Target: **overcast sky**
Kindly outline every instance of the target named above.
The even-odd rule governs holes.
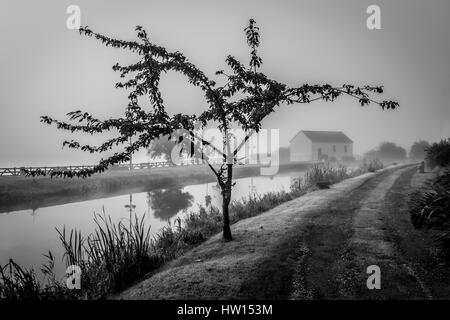
[[[134,27],[139,24],[145,27],[153,41],[170,49],[182,51],[194,63],[212,77],[215,71],[225,67],[224,60],[229,53],[248,63],[248,54],[243,29],[252,16],[261,28],[260,53],[264,62],[263,69],[269,76],[293,86],[305,83],[356,84],[385,85],[385,94],[378,98],[398,100],[402,106],[396,111],[383,111],[375,105],[361,108],[355,100],[345,98],[330,104],[316,102],[309,105],[284,106],[264,121],[264,127],[280,129],[281,144],[285,146],[298,130],[341,130],[354,140],[354,153],[361,154],[384,141],[393,141],[407,148],[418,139],[433,141],[450,136],[450,0],[344,1],[329,0],[281,1],[195,1],[69,1],[55,0],[35,1],[1,0],[0,23],[0,107],[0,166],[43,165],[94,163],[99,157],[61,148],[61,143],[68,135],[39,122],[39,116],[46,115],[61,119],[69,111],[82,109],[104,118],[121,115],[126,104],[127,92],[113,88],[119,76],[110,69],[117,61],[124,63],[136,61],[137,57],[125,51],[105,47],[98,42],[66,28],[67,7],[72,4],[80,6],[82,23],[99,32],[131,40],[135,39]],[[175,112],[194,113],[205,108],[201,92],[198,88],[188,86],[182,76],[170,73],[161,81],[168,110]],[[381,7],[381,30],[368,30],[366,26],[366,9],[372,3]]]

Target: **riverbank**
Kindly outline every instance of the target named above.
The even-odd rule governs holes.
[[[209,168],[203,165],[191,166],[147,169],[132,171],[108,171],[103,174],[81,179],[67,179],[43,177],[0,177],[0,213],[26,209],[33,209],[80,201],[97,199],[109,196],[116,196],[124,194],[141,192],[173,187],[183,187],[187,185],[215,182],[216,178]],[[249,165],[247,166],[235,166],[234,173],[234,179],[256,176],[260,175],[260,166]],[[279,173],[294,170],[305,170],[313,164],[309,163],[293,163],[280,165]]]
[[[369,201],[380,201],[396,180],[406,172],[413,172],[417,168],[409,166],[392,166],[375,173],[369,173],[343,181],[326,190],[318,190],[278,206],[255,217],[239,221],[231,227],[235,239],[230,242],[223,242],[220,233],[180,257],[168,263],[154,275],[116,297],[120,299],[270,299],[307,298],[322,297],[317,292],[329,293],[329,298],[340,298],[339,289],[343,282],[349,284],[348,270],[356,271],[359,281],[365,274],[365,269],[357,270],[348,268],[340,269],[341,265],[334,269],[334,264],[341,264],[343,250],[350,248],[347,240],[352,237],[352,245],[356,243],[363,245],[366,232],[354,232],[358,228],[363,228],[365,213],[368,209],[360,208],[371,194]],[[380,234],[375,232],[372,239],[375,246],[366,253],[359,247],[359,261],[368,261],[370,254],[382,246],[382,240],[376,238]],[[361,283],[352,282],[350,287],[355,288],[365,287],[365,280]],[[310,288],[315,282],[322,291]],[[359,225],[354,224],[355,216],[359,217]],[[345,259],[343,263],[348,263],[352,266],[351,261]]]
[[[129,224],[114,224],[108,217],[96,215],[97,230],[90,236],[109,235],[90,242],[77,230],[59,232],[60,239],[65,249],[64,256],[67,264],[80,265],[83,273],[82,283],[83,291],[80,296],[64,289],[63,285],[55,279],[53,255],[46,255],[50,259],[40,270],[48,270],[47,278],[52,281],[46,286],[35,285],[38,281],[30,269],[24,269],[11,260],[4,268],[13,270],[18,276],[13,279],[8,275],[0,275],[0,299],[15,296],[22,296],[22,289],[30,287],[28,281],[24,283],[15,279],[27,279],[33,282],[34,291],[26,293],[43,299],[78,299],[83,296],[95,299],[110,296],[128,287],[149,274],[158,270],[161,266],[187,252],[220,231],[223,225],[221,212],[213,206],[205,208],[200,207],[198,211],[192,211],[180,220],[175,221],[176,227],[168,226],[159,231],[151,241],[149,237],[150,226],[145,227],[143,218],[132,219]],[[230,204],[230,219],[231,223],[254,216],[271,209],[282,203],[296,198],[318,188],[316,183],[326,181],[333,183],[367,172],[372,166],[364,165],[355,169],[340,166],[316,165],[306,171],[305,174],[291,182],[290,191],[283,190],[261,194],[254,194]],[[2,283],[8,284],[2,292]],[[73,240],[73,234],[77,235]]]

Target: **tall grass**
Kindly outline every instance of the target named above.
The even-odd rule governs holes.
[[[73,293],[68,290],[63,284],[56,281],[53,272],[54,261],[51,252],[47,255],[45,255],[49,260],[41,269],[44,275],[49,276],[45,285],[41,284],[33,269],[27,269],[22,267],[11,259],[9,261],[6,265],[0,267],[0,300],[39,300],[72,299],[74,298]]]
[[[314,165],[311,169],[307,171],[304,178],[306,187],[312,187],[316,185],[321,182],[327,182],[333,184],[343,180],[351,176],[349,169],[345,166],[338,166],[336,167],[332,166],[328,163],[321,165]]]
[[[144,221],[145,215],[140,218],[136,215],[130,217],[127,222],[121,221],[115,224],[103,211],[103,215],[94,214],[95,231],[85,238],[78,230],[72,230],[67,234],[65,227],[61,231],[57,230],[61,242],[64,248],[64,257],[67,266],[76,265],[80,267],[82,272],[81,285],[90,298],[101,298],[111,293],[121,291],[138,279],[142,278],[145,274],[161,265],[163,258],[155,251],[154,242],[151,238],[150,227],[146,227]]]
[[[43,291],[40,284],[37,280],[33,270],[24,269],[12,260],[10,262],[0,269],[0,277],[1,281],[0,288],[0,297],[4,299],[14,300],[21,299],[34,299],[39,298],[44,295]]]
[[[377,158],[366,160],[368,159],[364,159],[359,169],[360,170],[363,172],[376,172],[376,171],[384,168],[384,165],[382,161]]]
[[[191,211],[181,219],[177,219],[174,226],[170,225],[164,228],[155,236],[151,238],[150,227],[145,227],[144,216],[130,215],[129,219],[115,223],[105,214],[94,214],[95,231],[87,237],[75,229],[67,231],[65,227],[56,230],[64,250],[63,258],[67,266],[76,265],[82,270],[81,283],[81,291],[71,291],[56,281],[52,270],[53,256],[49,252],[49,264],[41,269],[51,279],[45,287],[40,286],[32,270],[23,270],[13,262],[2,268],[0,274],[0,299],[26,298],[35,299],[50,298],[93,299],[104,298],[129,286],[157,269],[166,262],[179,256],[191,248],[201,243],[222,229],[223,219],[220,210],[212,205],[207,208],[200,206],[197,211]],[[302,178],[294,179],[289,191],[270,192],[262,195],[254,194],[240,200],[235,200],[230,203],[230,219],[232,223],[257,215],[285,202],[316,189],[319,182],[327,181],[332,184],[368,171],[370,166],[366,165],[352,171],[344,166],[333,167],[329,164],[314,165]]]
[[[253,194],[247,197],[237,201],[237,200],[231,202],[229,210],[231,214],[230,215],[230,219],[232,223],[243,219],[251,217],[263,212],[267,211],[276,206],[282,203],[293,199],[294,198],[290,192],[282,191],[276,192],[271,192],[261,195],[257,194]]]
[[[291,195],[300,196],[308,192],[319,188],[323,185],[331,185],[346,179],[350,178],[369,172],[373,172],[383,168],[383,164],[377,159],[368,160],[364,159],[360,166],[352,169],[347,167],[348,166],[340,165],[334,166],[329,163],[320,164],[316,164],[311,167],[311,169],[306,172],[303,178],[301,177],[295,179],[291,186]]]

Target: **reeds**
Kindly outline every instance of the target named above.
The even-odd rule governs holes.
[[[54,276],[48,278],[49,282],[44,286],[41,285],[33,269],[27,269],[22,267],[11,259],[5,266],[0,267],[0,300],[37,300],[74,299],[73,295],[60,283],[55,280]],[[47,264],[43,266],[43,273],[49,272],[53,275],[53,265]],[[53,258],[50,253],[51,260]]]
[[[329,182],[330,184],[334,184],[347,178],[350,176],[349,172],[346,166],[332,166],[328,163],[324,164],[318,164],[314,165],[311,169],[307,171],[304,178],[306,186],[312,187],[317,185],[317,183],[324,182]]]
[[[384,165],[382,161],[381,162],[378,158],[374,158],[369,160],[364,159],[362,164],[360,168],[363,172],[376,172],[376,171],[384,168]]]
[[[231,201],[229,210],[231,222],[235,222],[247,218],[252,217],[261,213],[267,211],[276,206],[282,203],[293,199],[294,198],[289,192],[283,191],[276,192],[272,192],[266,193],[262,195],[257,194],[253,194],[249,196],[238,201]]]
[[[82,272],[82,287],[88,289],[90,297],[103,297],[108,294],[122,290],[150,271],[158,267],[162,262],[160,255],[155,251],[150,232],[150,227],[146,227],[144,220],[145,215],[140,218],[136,215],[130,217],[127,222],[121,221],[114,223],[103,211],[103,215],[94,214],[95,231],[87,237],[82,236],[81,232],[73,230],[66,234],[65,226],[61,231],[57,230],[61,242],[65,251],[64,258],[67,266],[76,265],[80,267]]]

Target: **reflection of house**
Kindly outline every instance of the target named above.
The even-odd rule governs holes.
[[[342,132],[338,131],[299,131],[290,141],[290,161],[306,161],[329,160],[345,160],[345,158],[353,156],[353,141]]]

